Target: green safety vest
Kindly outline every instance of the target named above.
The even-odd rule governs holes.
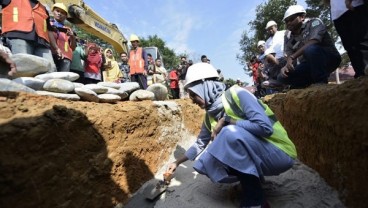
[[[266,114],[270,120],[273,126],[273,134],[269,137],[264,139],[273,144],[291,157],[295,159],[297,155],[295,146],[289,138],[286,131],[281,124],[276,118],[272,110],[264,103],[260,100],[258,100],[259,104],[264,108]],[[238,86],[234,86],[229,89],[225,91],[225,92],[222,96],[222,101],[226,114],[235,120],[239,120],[244,119],[245,115],[242,111],[240,105],[240,101],[235,90]],[[207,129],[211,132],[217,124],[217,121],[212,117],[210,117],[206,112],[204,123]]]

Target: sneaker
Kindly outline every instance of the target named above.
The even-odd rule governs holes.
[[[284,84],[276,80],[273,80],[272,79],[262,82],[262,87],[267,88],[271,88],[275,89],[284,88],[285,86]]]

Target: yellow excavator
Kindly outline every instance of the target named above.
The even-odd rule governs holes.
[[[99,15],[81,0],[39,0],[43,5],[47,7],[50,12],[53,3],[64,3],[68,8],[69,13],[68,16],[68,21],[74,24],[78,27],[98,37],[107,42],[113,46],[117,53],[128,52],[128,43],[122,32],[118,28],[114,23],[110,23]]]

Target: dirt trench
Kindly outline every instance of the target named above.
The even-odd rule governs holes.
[[[180,100],[160,102],[145,101],[141,102],[121,102],[117,104],[106,104],[64,101],[59,99],[22,93],[1,93],[0,94],[0,208],[15,207],[114,207],[117,203],[125,204],[134,192],[153,176],[166,160],[184,134],[198,134],[204,112],[187,100]],[[365,207],[364,199],[368,197],[366,190],[368,184],[364,178],[368,173],[367,169],[368,137],[368,109],[368,78],[363,78],[339,85],[317,86],[302,90],[293,90],[285,94],[275,95],[267,101],[287,130],[297,147],[300,160],[316,170],[332,186],[336,188],[348,207]]]
[[[0,93],[0,208],[29,207],[113,207],[119,203],[125,203],[134,192],[146,181],[152,178],[159,166],[163,165],[171,151],[181,136],[181,132],[197,133],[200,127],[200,122],[203,112],[188,100],[173,102],[154,103],[150,101],[136,102],[122,102],[115,105],[84,102],[77,102],[65,101],[54,98],[21,93]]]

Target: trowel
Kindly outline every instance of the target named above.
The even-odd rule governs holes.
[[[158,182],[156,183],[154,182],[150,184],[144,189],[143,193],[146,199],[153,200],[164,192],[165,192],[168,187],[173,176],[171,173],[164,173],[163,176],[164,179],[162,180],[154,180]]]

